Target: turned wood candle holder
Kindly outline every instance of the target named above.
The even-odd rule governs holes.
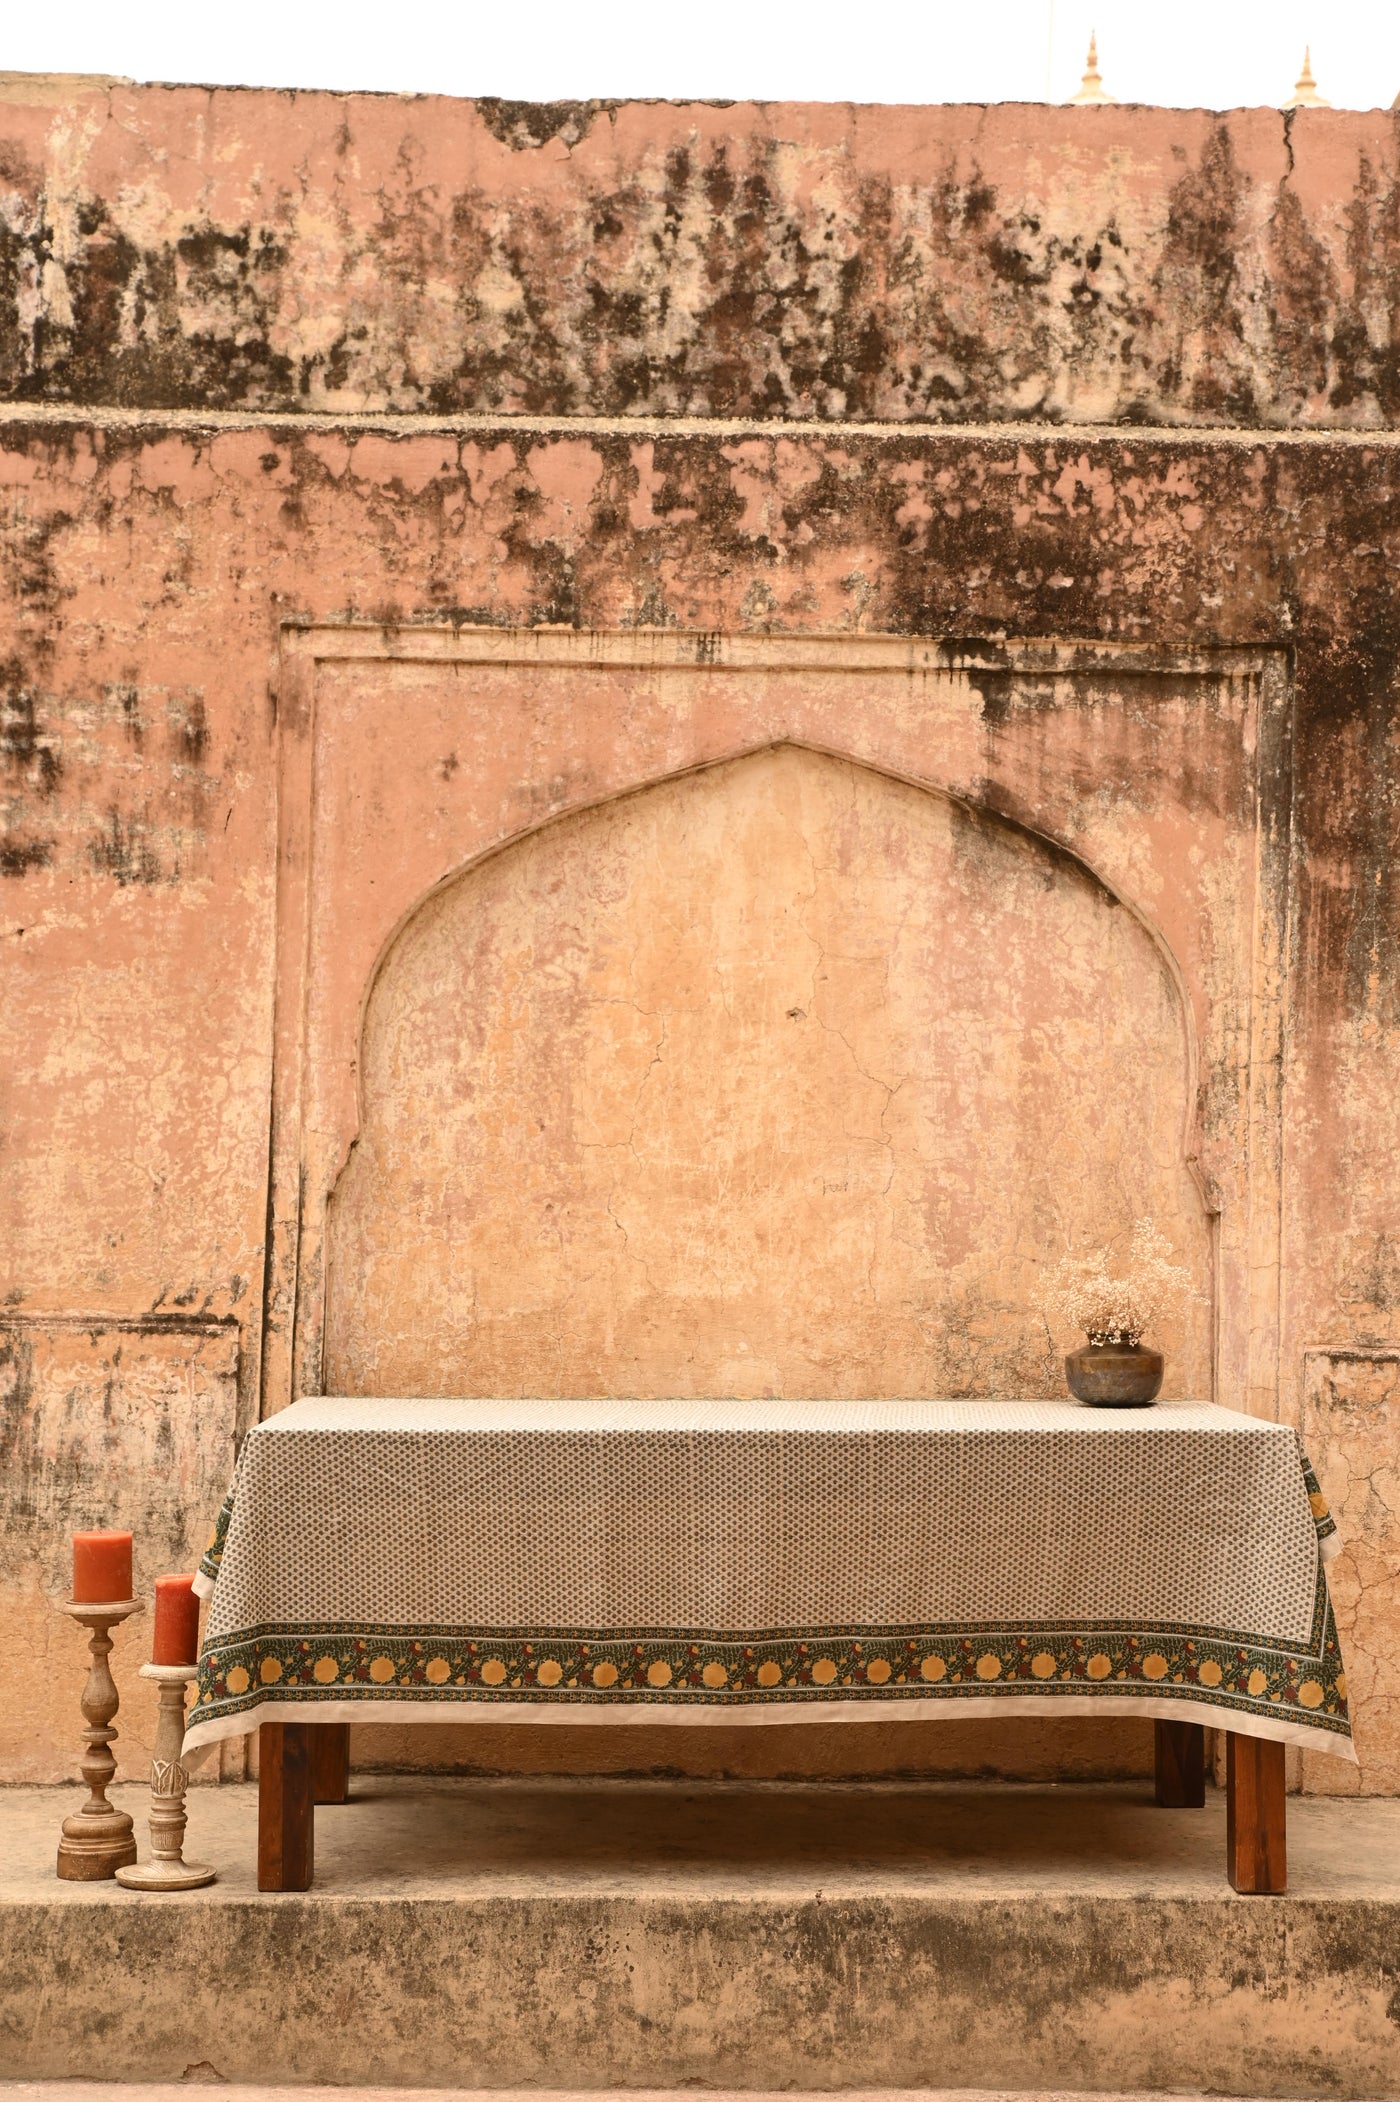
[[[143,1607],[132,1599],[118,1602],[66,1601],[64,1610],[88,1630],[91,1664],[81,1699],[86,1747],[79,1768],[89,1789],[89,1799],[82,1809],[64,1820],[57,1859],[57,1876],[66,1880],[101,1880],[113,1876],[119,1867],[137,1860],[132,1817],[112,1806],[105,1795],[117,1768],[110,1747],[119,1733],[110,1726],[119,1706],[119,1694],[107,1663],[113,1647],[109,1630]]]
[[[151,1799],[149,1818],[151,1857],[147,1862],[117,1869],[117,1880],[126,1888],[149,1891],[176,1891],[197,1888],[217,1879],[213,1866],[183,1861],[182,1847],[187,1821],[185,1807],[188,1773],[181,1756],[185,1731],[185,1684],[198,1674],[194,1664],[145,1664],[140,1675],[157,1683],[160,1690],[157,1729],[150,1779]]]

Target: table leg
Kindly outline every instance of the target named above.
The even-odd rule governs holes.
[[[313,1881],[314,1815],[311,1741],[314,1725],[266,1723],[260,1729],[259,1772],[258,1889],[266,1891],[309,1890]]]
[[[1286,1888],[1286,1806],[1284,1745],[1232,1732],[1227,1735],[1227,1865],[1230,1884],[1238,1892],[1248,1894],[1282,1894]]]
[[[1160,1720],[1154,1722],[1155,1750],[1155,1801],[1162,1807],[1203,1807],[1205,1798],[1204,1727],[1189,1722]]]
[[[312,1795],[315,1804],[341,1804],[349,1799],[349,1724],[311,1724]]]

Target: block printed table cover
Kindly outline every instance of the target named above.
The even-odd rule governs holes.
[[[1187,1719],[1353,1757],[1343,1668],[1324,1572],[1336,1532],[1293,1429],[1205,1404],[1100,1412],[1069,1401],[504,1401],[315,1398],[297,1403],[249,1433],[197,1582],[210,1604],[186,1749],[274,1721],[742,1722],[1104,1712]]]

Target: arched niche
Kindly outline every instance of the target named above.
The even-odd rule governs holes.
[[[1168,1392],[1210,1393],[1210,1224],[1182,1151],[1192,1092],[1187,1021],[1169,961],[1142,921],[1076,858],[1018,826],[851,761],[787,743],[652,785],[550,823],[449,880],[408,916],[378,970],[362,1019],[359,1136],[330,1202],[324,1379],[328,1392],[441,1394],[1035,1394],[1058,1389],[1057,1346],[1041,1315],[1038,1276],[1065,1247],[1119,1241],[1149,1211],[1170,1235],[1203,1291],[1171,1348]]]

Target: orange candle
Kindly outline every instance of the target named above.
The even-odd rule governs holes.
[[[129,1600],[132,1595],[132,1533],[128,1531],[76,1532],[73,1537],[73,1598],[74,1602],[113,1603]]]
[[[193,1575],[165,1575],[156,1578],[152,1662],[158,1665],[195,1664],[198,1658],[199,1620],[199,1599],[193,1590]]]

